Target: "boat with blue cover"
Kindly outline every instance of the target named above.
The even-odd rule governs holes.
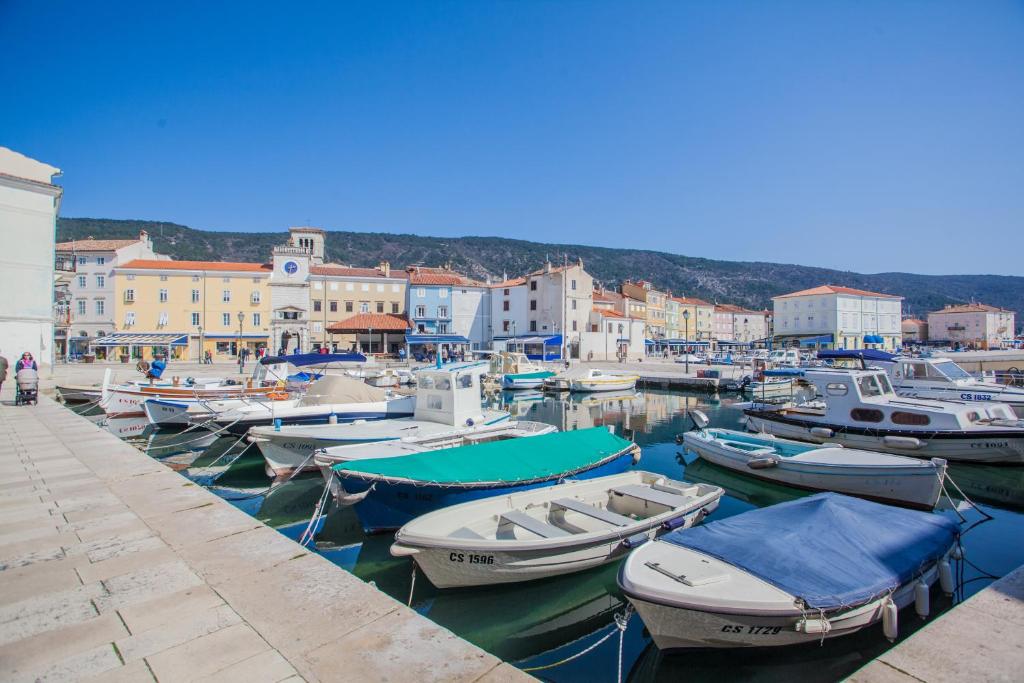
[[[930,613],[930,590],[936,582],[947,595],[955,590],[950,562],[959,541],[959,526],[945,516],[893,507],[833,493],[822,493],[766,508],[754,510],[688,530],[673,532],[632,552],[620,569],[619,586],[638,612],[659,649],[770,647],[815,642],[852,633],[882,621],[885,635],[894,640],[898,633],[898,610],[911,605],[922,618]]]
[[[354,504],[365,532],[374,533],[398,528],[418,516],[445,507],[483,498],[549,486],[571,479],[588,479],[624,472],[639,459],[639,447],[605,427],[535,436],[530,438],[491,442],[399,457],[361,460],[337,465],[332,469],[338,485],[336,496],[341,504]]]
[[[534,363],[523,353],[507,352],[500,352],[491,357],[492,374],[500,376],[502,389],[537,389],[543,386],[546,380],[556,377],[556,373],[542,365]]]

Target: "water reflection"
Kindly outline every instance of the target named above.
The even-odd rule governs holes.
[[[618,563],[586,572],[531,583],[439,591],[420,574],[414,592],[412,607],[464,638],[523,668],[553,663],[582,650],[614,629],[614,615],[626,606],[615,584]],[[582,396],[546,396],[537,392],[501,393],[492,400],[519,418],[546,422],[565,430],[612,424],[644,448],[640,468],[679,478],[722,486],[727,492],[712,520],[801,497],[808,492],[754,479],[697,459],[687,463],[674,439],[693,425],[685,412],[695,407],[707,412],[714,426],[738,428],[742,414],[734,398],[660,391]],[[325,483],[318,474],[302,475],[274,487],[266,477],[260,456],[236,438],[198,432],[152,432],[137,421],[110,422],[107,428],[163,462],[202,483],[243,510],[296,540],[304,531]],[[652,646],[640,620],[634,616],[624,636],[624,675],[632,681],[700,680],[829,681],[847,676],[889,646],[878,627],[819,645],[764,652],[695,652],[665,657]],[[952,465],[949,472],[967,494],[996,518],[972,530],[964,540],[969,558],[986,571],[1001,575],[1024,562],[1024,548],[1017,540],[1024,528],[1024,468]],[[321,555],[405,603],[409,598],[411,563],[389,556],[390,536],[364,537],[352,508],[331,510],[315,538],[315,548]],[[581,659],[534,674],[551,681],[614,680],[618,663],[618,637],[614,636]],[[912,616],[901,619],[901,637],[926,623]],[[988,581],[973,581],[966,587],[968,595],[985,586]],[[943,610],[949,602],[935,595],[932,609]],[[968,580],[979,575],[968,569]],[[971,522],[979,517],[968,511]]]

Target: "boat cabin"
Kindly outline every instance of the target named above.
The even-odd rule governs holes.
[[[957,430],[989,424],[1014,427],[1018,422],[1010,407],[1000,403],[970,403],[910,398],[903,398],[897,395],[887,373],[879,369],[854,370],[839,368],[807,368],[803,374],[803,380],[814,387],[818,400],[803,406],[793,406],[785,411],[822,416],[825,422],[883,429],[918,430],[926,431],[943,430]]]
[[[482,412],[482,397],[480,379],[481,375],[486,373],[489,364],[483,362],[448,365],[441,368],[423,368],[417,371],[416,405],[413,419],[457,426],[463,426],[470,420],[478,419]]]

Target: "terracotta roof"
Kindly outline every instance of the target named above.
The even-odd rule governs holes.
[[[595,309],[597,313],[603,317],[626,318],[626,316],[619,312],[614,310],[604,309]]]
[[[902,324],[920,325],[927,323],[920,319],[914,318],[903,319]]]
[[[716,312],[734,313],[752,315],[762,315],[762,312],[749,310],[735,305],[727,304],[719,304],[714,307]]]
[[[314,275],[352,277],[376,277],[385,278],[384,272],[377,268],[372,268],[352,267],[330,264],[323,265],[310,266],[310,272]],[[405,279],[406,273],[400,270],[392,270],[390,277]]]
[[[593,301],[600,302],[615,303],[623,298],[623,295],[615,292],[595,290],[593,294]]]
[[[192,261],[136,259],[121,265],[117,269],[142,269],[165,270],[202,271],[218,271],[269,272],[273,268],[268,264],[241,262]]]
[[[685,305],[704,306],[712,306],[709,302],[697,298],[689,297],[671,297],[671,301],[672,300]]]
[[[384,332],[389,331],[404,331],[410,329],[411,326],[405,315],[372,313],[362,313],[327,326],[327,331],[332,332],[364,331],[371,330]]]
[[[526,277],[520,277],[507,280],[497,283],[491,284],[490,287],[495,288],[506,288],[518,286],[525,285],[526,281]]]
[[[476,287],[487,286],[486,283],[479,282],[445,268],[433,268],[417,266],[406,268],[411,285],[471,286]]]
[[[140,240],[136,237],[135,239],[113,240],[104,240],[88,239],[57,243],[55,246],[55,251],[98,252],[114,251],[118,249],[138,243]]]
[[[977,303],[969,303],[971,304],[954,305],[945,307],[939,310],[930,312],[929,315],[947,313],[993,312],[1013,313],[1013,311],[985,304]]]
[[[902,299],[903,297],[840,286],[830,285],[824,285],[817,287],[774,297],[775,299],[824,294],[843,294],[883,298]]]

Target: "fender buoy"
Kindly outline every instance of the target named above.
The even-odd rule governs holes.
[[[882,609],[883,630],[886,637],[890,642],[894,641],[898,635],[898,610],[895,603],[890,596],[883,604]]]

